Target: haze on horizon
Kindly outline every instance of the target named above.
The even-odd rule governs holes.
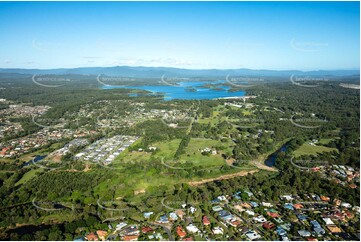
[[[359,2],[86,2],[0,2],[0,68],[38,68],[42,69],[105,66],[157,66],[196,69],[232,69],[237,68],[287,70],[319,70],[360,69],[360,11]]]

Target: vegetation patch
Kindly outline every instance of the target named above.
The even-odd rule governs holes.
[[[305,143],[296,150],[294,152],[295,157],[298,157],[304,155],[315,155],[325,152],[339,151],[335,148],[330,148],[325,146],[315,145],[311,145],[307,143]]]

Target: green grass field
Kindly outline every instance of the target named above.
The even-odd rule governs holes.
[[[224,164],[224,160],[221,155],[223,153],[231,153],[233,144],[229,142],[224,143],[220,141],[208,139],[192,139],[186,149],[185,154],[181,155],[179,161],[182,162],[190,161],[191,162],[198,166],[201,165],[211,166]],[[175,140],[154,143],[151,146],[157,147],[157,151],[154,154],[146,152],[138,152],[136,151],[130,152],[127,150],[121,153],[121,155],[117,157],[115,162],[112,163],[115,165],[130,162],[148,162],[155,159],[160,160],[169,161],[173,160],[175,154],[178,148],[181,141],[180,139],[173,139]],[[201,154],[200,150],[206,148],[217,148],[219,154],[209,156]]]
[[[182,162],[189,161],[198,166],[200,165],[205,166],[214,166],[223,165],[225,162],[221,155],[222,153],[227,152],[229,152],[228,153],[232,151],[232,144],[228,142],[227,143],[223,143],[220,141],[213,140],[209,139],[198,139],[192,138],[186,150],[185,154],[182,155],[179,160]],[[210,148],[222,147],[224,148],[223,152],[222,150],[217,150],[217,154],[215,155],[202,155],[200,150],[201,150],[207,147]]]
[[[295,157],[298,157],[304,155],[316,155],[319,153],[326,152],[337,151],[337,149],[318,145],[314,146],[310,145],[307,143],[303,144],[303,145],[293,152]]]
[[[14,184],[17,186],[25,183],[36,176],[37,174],[42,172],[45,169],[40,168],[38,169],[32,169],[24,174],[22,178],[16,183]]]
[[[339,139],[339,137],[336,137],[332,138],[323,138],[319,140],[318,144],[325,145],[326,145],[332,141],[338,139]]]
[[[155,158],[173,159],[174,156],[178,148],[181,141],[181,139],[174,139],[174,140],[162,142],[159,142],[152,144],[152,146],[157,147],[158,151],[152,156]]]
[[[115,160],[113,163],[114,165],[118,165],[123,163],[127,163],[135,161],[143,161],[145,162],[149,160],[152,153],[133,151],[131,152],[127,149],[121,153]],[[139,139],[133,144],[131,145],[133,146],[139,144],[141,141],[141,139]]]
[[[116,161],[124,162],[141,161],[145,162],[149,161],[151,154],[152,153],[134,151],[130,152],[127,150],[126,150],[120,154],[117,158]]]
[[[240,121],[237,119],[233,119],[223,115],[220,115],[226,110],[223,105],[216,106],[218,107],[213,108],[212,116],[210,117],[202,117],[198,118],[197,122],[201,124],[210,124],[213,126],[223,121],[227,121],[234,124],[238,124],[236,123]],[[243,115],[247,116],[251,116],[252,114],[253,113],[249,110],[244,108],[240,108],[231,106],[226,107],[230,109],[236,110],[243,113]]]
[[[233,142],[222,142],[217,140],[205,139],[194,139],[193,137],[185,150],[185,154],[181,155],[178,161],[173,161],[175,153],[179,146],[181,140],[179,139],[154,143],[151,146],[157,147],[158,150],[154,153],[140,152],[132,152],[126,151],[121,154],[111,166],[115,168],[124,168],[122,169],[108,171],[114,174],[120,174],[108,179],[97,186],[96,193],[105,194],[109,191],[110,187],[117,187],[114,193],[116,197],[129,196],[142,191],[156,191],[160,186],[164,186],[168,187],[179,182],[184,182],[206,178],[216,177],[222,175],[232,173],[239,172],[241,168],[237,169],[232,169],[226,172],[222,172],[219,168],[225,165],[225,161],[221,155],[226,152],[230,153],[232,150]],[[173,179],[172,173],[184,172],[180,169],[172,169],[172,167],[182,167],[183,162],[191,162],[196,167],[202,166],[202,169],[208,169],[212,170],[199,177],[194,177],[194,179]],[[156,160],[160,161],[163,160],[165,164],[165,168],[169,170],[161,173],[154,168],[148,168],[140,170],[135,166],[127,168],[126,163],[141,162],[152,162]],[[215,155],[202,155],[200,150],[206,148],[217,149],[218,153]],[[245,169],[251,169],[252,167],[246,164]],[[185,169],[193,169],[190,166]]]
[[[242,110],[242,113],[247,116],[251,115],[251,112],[248,110]]]

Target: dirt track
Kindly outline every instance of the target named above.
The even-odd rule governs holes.
[[[196,181],[188,182],[189,185],[194,186],[200,185],[206,183],[218,180],[222,180],[229,179],[236,177],[243,176],[250,174],[254,174],[252,173],[258,172],[258,170],[251,170],[249,171],[243,171],[231,174],[224,175],[214,178],[205,179],[198,181]]]
[[[272,167],[270,167],[266,165],[265,164],[260,162],[256,160],[251,161],[250,163],[258,168],[263,170],[274,171],[274,172],[279,171],[276,168]]]

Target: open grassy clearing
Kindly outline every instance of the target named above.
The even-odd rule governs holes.
[[[222,141],[203,138],[192,138],[185,150],[185,153],[181,155],[178,161],[174,161],[174,156],[182,140],[178,139],[153,143],[149,146],[158,147],[155,153],[124,150],[111,165],[102,170],[108,174],[109,178],[102,182],[95,188],[95,192],[101,196],[106,196],[110,193],[117,197],[137,197],[146,192],[156,192],[161,187],[170,187],[176,184],[197,181],[202,181],[223,179],[223,176],[228,176],[233,174],[237,176],[260,170],[252,163],[239,167],[231,167],[225,170],[220,168],[227,164],[221,154],[231,154],[234,145],[232,141],[220,142]],[[164,160],[164,167],[162,171],[152,166],[144,166],[144,164],[151,164],[152,162]],[[213,155],[201,155],[201,149],[209,148],[213,150],[217,150],[217,154]],[[176,174],[185,174],[191,171],[196,173],[191,177],[184,176],[181,178]],[[189,165],[185,165],[186,161]],[[105,169],[107,168],[115,168],[113,169]],[[74,197],[78,196],[74,193]]]
[[[220,105],[213,109],[212,116],[210,117],[202,117],[198,118],[197,122],[201,124],[211,124],[212,126],[216,125],[221,122],[224,121],[231,122],[229,123],[237,124],[238,121],[239,123],[239,119],[231,118],[228,117],[224,115],[219,115],[226,111],[226,107],[225,109],[224,106]],[[242,108],[238,107],[228,106],[227,108],[241,112],[243,115],[248,116],[252,116],[252,111],[246,108]],[[248,124],[251,125],[253,124]]]
[[[66,212],[62,211],[62,213],[53,213],[46,216],[42,217],[42,222],[45,223],[59,223],[63,221],[72,221],[76,219],[77,217],[76,213],[75,213],[70,210],[69,210]]]
[[[215,179],[224,175],[237,173],[244,171],[257,170],[253,165],[248,164],[243,167],[235,168],[231,168],[228,170],[220,170],[226,163],[221,154],[225,152],[232,152],[232,142],[224,142],[208,139],[191,139],[189,144],[185,150],[185,154],[181,155],[179,161],[173,161],[173,157],[179,146],[180,138],[175,140],[158,142],[151,145],[157,147],[158,151],[154,153],[140,152],[123,152],[122,159],[117,159],[117,164],[113,167],[118,168],[124,167],[121,169],[116,169],[107,171],[113,174],[120,174],[99,184],[96,189],[97,193],[105,195],[111,187],[114,191],[114,197],[132,196],[135,194],[141,194],[146,191],[156,191],[161,186],[168,187],[178,183],[189,182],[194,180]],[[166,165],[164,166],[168,171],[159,172],[156,168],[143,168],[139,169],[136,164],[133,166],[128,164],[128,168],[126,168],[125,161],[150,162],[153,160],[163,160]],[[187,169],[197,170],[201,171],[198,175],[191,178],[174,178],[174,174],[187,172]],[[218,151],[217,155],[202,155],[200,150],[207,147]],[[192,166],[183,168],[185,162],[191,162]],[[192,169],[193,165],[198,168]]]
[[[224,165],[224,160],[222,156],[223,153],[230,154],[232,151],[233,142],[222,142],[217,140],[192,138],[189,144],[186,149],[185,154],[181,155],[179,162],[184,162],[188,161],[198,166],[200,165],[205,166]],[[163,160],[167,162],[172,161],[181,141],[180,139],[173,139],[175,140],[154,143],[151,146],[157,147],[157,151],[155,153],[145,152],[141,152],[135,151],[131,152],[127,150],[123,152],[117,157],[115,162],[113,162],[113,165],[121,165],[122,163],[135,162],[148,162],[151,160]],[[217,155],[202,155],[200,150],[204,149],[206,148],[211,148],[217,150]]]
[[[226,152],[228,153],[232,152],[232,143],[228,142],[224,143],[223,142],[209,139],[198,139],[192,138],[189,143],[185,153],[181,156],[179,160],[184,162],[189,161],[198,166],[200,165],[205,166],[223,165],[225,162],[221,154]],[[201,150],[206,148],[210,148],[218,151],[216,155],[209,154],[211,155],[202,155]]]
[[[330,142],[335,140],[340,138],[338,137],[334,137],[332,138],[323,138],[319,140],[318,144],[325,145],[329,144]]]
[[[0,162],[14,162],[14,160],[9,158],[2,157],[1,159],[0,157]]]
[[[157,159],[165,159],[169,160],[173,159],[174,156],[178,148],[181,141],[181,139],[176,139],[169,141],[159,142],[152,144],[152,146],[157,147],[157,151],[151,156]]]
[[[129,162],[138,161],[145,162],[149,161],[150,157],[151,157],[151,153],[135,151],[124,150],[116,159],[115,162]],[[115,164],[114,161],[113,163]]]
[[[243,115],[249,116],[250,114],[251,116],[251,112],[248,110],[242,110]]]
[[[187,170],[170,168],[165,172],[160,172],[155,169],[150,169],[137,172],[126,169],[117,173],[118,175],[99,184],[95,189],[95,193],[101,196],[107,196],[109,193],[114,194],[114,197],[134,197],[134,195],[140,195],[145,192],[151,192],[149,193],[157,192],[162,187],[171,187],[176,184],[207,179],[216,180],[226,175],[234,174],[239,175],[245,175],[250,172],[259,170],[256,167],[248,165],[243,168],[232,168],[226,171],[219,170],[220,166],[210,167],[207,169],[202,169],[202,174],[188,178],[180,178],[173,175],[174,174],[187,172]],[[118,172],[113,170],[109,172]]]
[[[295,157],[299,157],[303,155],[316,155],[319,153],[327,152],[338,151],[336,148],[331,148],[323,146],[317,145],[314,146],[307,143],[305,143],[296,150],[293,153]]]
[[[43,167],[38,169],[32,169],[25,173],[19,181],[14,184],[17,186],[25,183],[36,176],[40,173],[44,171]]]
[[[112,165],[117,166],[117,165],[121,165],[123,163],[127,163],[137,161],[143,161],[145,162],[149,160],[151,154],[146,152],[133,151],[129,151],[129,149],[125,149],[113,162]],[[132,146],[138,145],[141,141],[141,139],[138,139],[134,144],[133,142]]]

